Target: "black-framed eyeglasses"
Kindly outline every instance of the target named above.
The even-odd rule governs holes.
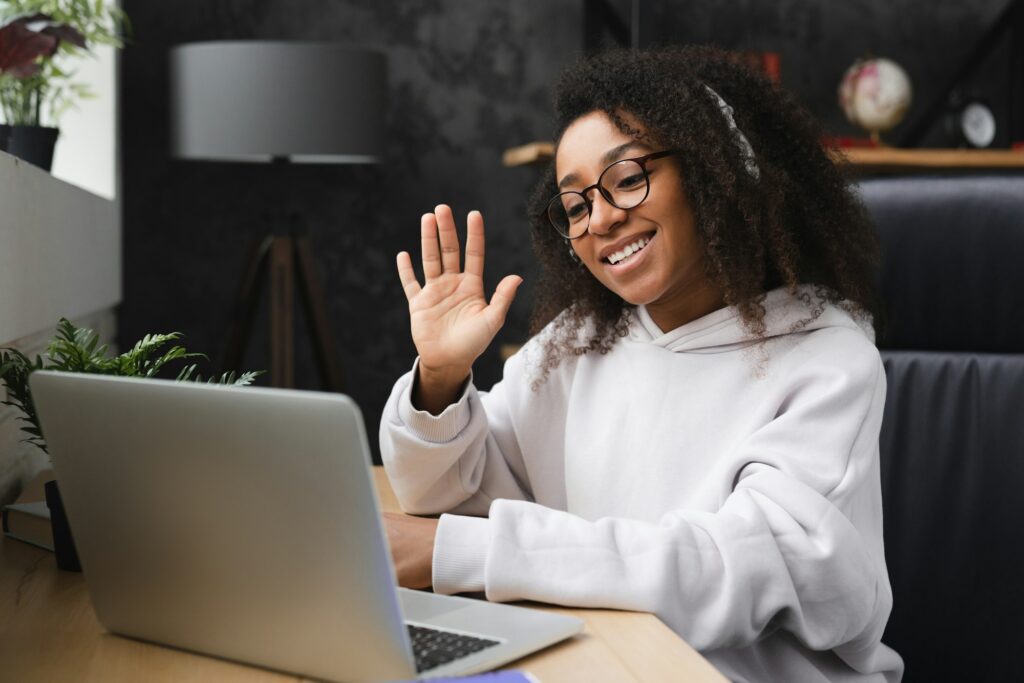
[[[603,170],[596,183],[579,191],[568,191],[557,194],[550,201],[547,208],[547,216],[551,224],[560,235],[571,240],[580,238],[587,232],[593,204],[588,194],[596,188],[605,200],[618,209],[631,209],[641,204],[649,196],[650,182],[646,166],[647,162],[674,154],[674,150],[666,150],[638,157],[616,161]]]

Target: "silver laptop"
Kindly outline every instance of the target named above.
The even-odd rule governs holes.
[[[339,681],[380,681],[472,673],[492,668],[569,637],[583,629],[580,619],[553,613],[397,588],[372,478],[368,445],[360,411],[348,397],[335,394],[109,377],[39,371],[30,377],[32,391],[97,617],[110,632],[320,679]]]

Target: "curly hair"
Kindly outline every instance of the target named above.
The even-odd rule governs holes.
[[[709,281],[722,291],[725,303],[737,309],[743,323],[754,338],[765,338],[763,299],[769,290],[784,286],[812,307],[811,320],[830,302],[876,320],[878,307],[874,281],[879,255],[878,241],[865,209],[821,144],[820,124],[789,93],[744,65],[734,54],[713,47],[689,46],[646,51],[614,50],[581,60],[564,71],[556,88],[556,145],[572,122],[592,112],[604,112],[622,132],[651,147],[676,150],[686,197],[692,208]],[[566,356],[609,352],[618,339],[626,335],[632,306],[601,284],[586,268],[571,258],[566,242],[546,220],[546,205],[558,191],[553,161],[532,194],[529,207],[533,247],[541,267],[529,332],[534,335],[554,321],[544,341],[541,382]],[[733,108],[735,123],[752,145],[759,174],[751,175],[729,124],[708,86]],[[636,121],[642,129],[631,127],[627,121]]]

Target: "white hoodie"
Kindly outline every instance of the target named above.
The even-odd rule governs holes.
[[[442,515],[434,547],[433,590],[443,593],[484,590],[491,601],[526,599],[572,606],[613,608],[653,612],[733,681],[899,681],[904,666],[900,657],[880,641],[893,602],[883,552],[878,440],[885,394],[885,376],[870,326],[830,304],[813,320],[813,307],[779,288],[766,296],[766,342],[753,344],[735,308],[723,308],[664,334],[641,305],[633,314],[629,332],[609,353],[565,358],[536,391],[530,389],[542,354],[537,337],[506,362],[503,379],[487,393],[468,385],[460,400],[436,417],[412,407],[410,393],[415,370],[399,379],[385,409],[379,433],[384,465],[402,509],[413,514],[457,513]]]

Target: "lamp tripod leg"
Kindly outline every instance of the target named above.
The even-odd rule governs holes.
[[[303,234],[293,238],[299,279],[299,286],[306,318],[308,324],[323,388],[335,392],[341,392],[343,388],[343,380],[340,366],[337,360],[335,343],[329,325],[323,287],[315,274],[312,253],[308,236]]]
[[[248,341],[257,305],[259,304],[263,281],[266,277],[267,258],[274,240],[273,236],[268,235],[254,241],[250,249],[247,263],[236,294],[231,325],[227,337],[227,341],[221,367],[221,372],[241,372],[244,352]]]
[[[271,365],[271,386],[285,388],[294,388],[294,291],[295,269],[293,240],[290,236],[274,236],[269,256],[270,278],[270,343]]]

